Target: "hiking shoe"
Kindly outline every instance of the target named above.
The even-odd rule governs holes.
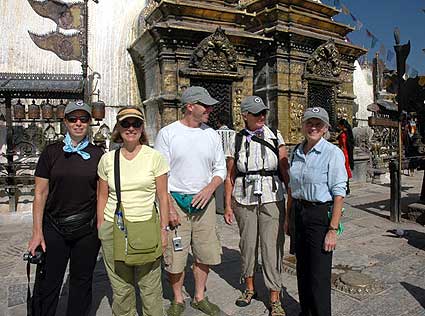
[[[256,298],[256,294],[255,291],[246,289],[236,301],[235,304],[240,307],[245,307],[251,304],[252,299]]]
[[[286,314],[283,308],[280,303],[280,301],[270,302],[271,309],[270,312],[270,316],[285,316]]]
[[[179,303],[173,300],[170,306],[167,310],[167,316],[181,316],[183,312],[185,309],[185,304],[183,303]]]
[[[210,302],[209,302],[207,297],[204,298],[204,299],[198,302],[193,301],[191,302],[191,306],[195,309],[196,309],[208,315],[213,316],[219,316],[221,311],[220,312],[220,308],[216,305]]]

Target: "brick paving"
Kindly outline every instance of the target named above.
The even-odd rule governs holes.
[[[403,220],[398,225],[389,221],[389,184],[352,183],[352,196],[346,199],[346,210],[343,220],[345,224],[345,232],[339,239],[333,262],[334,266],[333,272],[336,276],[347,271],[358,271],[377,280],[383,288],[377,293],[360,297],[346,294],[336,289],[332,291],[333,316],[391,316],[396,315],[425,316],[425,227],[411,221]],[[0,200],[0,316],[11,316],[26,315],[26,282],[25,265],[22,259],[31,231],[31,223],[30,204],[21,205],[18,212],[13,214],[7,212],[7,205]],[[212,269],[207,286],[207,294],[211,301],[217,303],[226,315],[268,315],[267,305],[268,295],[261,278],[261,274],[257,272],[257,285],[259,296],[250,306],[243,308],[235,306],[234,301],[238,297],[241,286],[239,282],[240,266],[240,257],[238,247],[239,238],[236,224],[231,226],[225,225],[221,216],[216,216],[223,248],[223,263]],[[93,307],[90,315],[111,315],[111,290],[102,261],[99,261],[95,270]],[[298,316],[299,310],[296,281],[293,270],[289,269],[283,276],[284,287],[282,301],[288,316]],[[407,204],[418,201],[423,173],[418,171],[413,177],[402,176],[402,207],[407,210]],[[193,276],[188,269],[184,289],[187,297],[185,315],[192,316],[204,315],[190,307],[189,302],[194,290]],[[67,279],[66,277],[59,302],[57,315],[64,315],[66,309],[67,291]],[[169,305],[171,293],[168,283],[164,277],[164,307]],[[404,237],[398,238],[386,231],[399,228],[406,232]],[[289,239],[284,247],[289,248]]]

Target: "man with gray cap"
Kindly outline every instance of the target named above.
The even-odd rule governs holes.
[[[226,176],[226,170],[223,150],[219,136],[214,129],[205,124],[208,120],[213,108],[219,101],[211,97],[206,89],[202,87],[195,86],[187,88],[183,93],[181,99],[183,106],[183,118],[161,129],[156,137],[155,148],[165,156],[170,165],[168,184],[170,195],[170,207],[169,216],[170,224],[174,229],[169,232],[169,242],[164,255],[165,269],[168,273],[174,296],[171,306],[167,311],[167,316],[181,316],[185,308],[182,290],[184,278],[184,273],[190,246],[194,257],[193,271],[195,282],[195,293],[191,306],[209,315],[219,315],[220,309],[205,296],[205,289],[210,265],[218,265],[221,261],[221,248],[216,232],[215,202],[213,195],[216,189],[224,180]]]
[[[241,238],[240,244],[242,263],[242,273],[241,278],[245,281],[246,287],[242,294],[236,301],[236,305],[242,307],[248,306],[256,295],[254,284],[254,274],[258,259],[258,239],[260,239],[261,257],[265,284],[270,292],[270,315],[275,316],[285,315],[279,296],[282,286],[282,267],[284,240],[283,223],[285,211],[284,190],[282,182],[288,187],[288,164],[285,144],[280,132],[265,125],[266,117],[269,107],[265,105],[262,99],[257,96],[249,96],[241,101],[241,111],[245,124],[245,129],[235,135],[230,143],[230,147],[227,164],[228,172],[225,184],[226,197],[225,222],[232,225],[234,214],[238,224]],[[232,206],[232,195],[235,201]]]

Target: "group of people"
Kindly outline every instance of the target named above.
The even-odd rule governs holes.
[[[219,134],[206,124],[213,109],[220,102],[211,96],[204,87],[191,86],[182,93],[182,119],[162,128],[157,135],[154,148],[149,147],[144,127],[145,117],[138,107],[125,107],[118,112],[111,140],[121,145],[119,149],[105,153],[88,142],[88,134],[91,117],[91,108],[81,101],[69,103],[65,111],[66,136],[63,141],[47,146],[41,155],[35,173],[35,195],[33,207],[33,233],[27,249],[33,254],[40,246],[45,254],[45,262],[37,267],[32,304],[33,315],[55,315],[66,266],[69,260],[69,292],[67,315],[88,315],[91,304],[93,271],[100,246],[113,293],[112,315],[136,315],[136,285],[140,290],[143,315],[162,316],[161,257],[174,295],[166,314],[170,316],[184,315],[185,305],[182,289],[190,250],[193,258],[194,296],[190,305],[208,315],[220,315],[220,308],[209,300],[205,292],[210,266],[221,264],[221,248],[216,227],[216,209],[214,192],[224,181],[225,193],[224,220],[231,225],[235,217],[240,231],[241,275],[245,287],[235,303],[244,308],[256,297],[255,274],[260,247],[264,281],[270,295],[270,316],[285,316],[280,295],[283,284],[283,261],[285,234],[290,234],[295,243],[299,296],[302,316],[331,316],[331,276],[332,254],[337,242],[337,233],[348,182],[343,151],[323,138],[330,125],[327,112],[321,107],[309,108],[304,113],[302,128],[305,140],[296,146],[289,157],[281,133],[265,124],[269,108],[259,96],[249,96],[241,101],[241,112],[246,127],[231,137],[228,151],[224,154]],[[149,259],[142,251],[140,264],[129,263],[126,256],[143,240],[153,240],[157,231],[158,237]],[[138,231],[136,240],[130,234],[137,223],[149,221],[158,229]],[[117,243],[121,235],[125,237],[125,247]]]

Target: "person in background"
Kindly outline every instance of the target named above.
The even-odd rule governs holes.
[[[269,109],[259,96],[249,96],[241,101],[241,111],[245,124],[245,129],[233,136],[230,143],[227,163],[228,173],[225,184],[226,207],[224,217],[227,224],[232,224],[235,215],[240,231],[240,245],[242,265],[242,278],[245,282],[246,287],[242,294],[236,301],[237,306],[244,307],[250,304],[255,295],[254,276],[255,268],[258,262],[258,243],[260,244],[263,276],[265,284],[270,294],[270,316],[283,316],[285,313],[280,301],[280,293],[283,286],[282,282],[284,238],[283,223],[285,216],[285,206],[284,191],[280,177],[287,188],[288,184],[288,166],[287,153],[284,141],[279,131],[272,129],[265,125],[266,117]],[[236,202],[233,210],[232,203],[232,194]]]
[[[344,119],[340,119],[338,122],[338,127],[341,132],[338,136],[338,143],[340,148],[343,152],[345,159],[345,167],[347,174],[348,178],[347,183],[347,189],[346,194],[349,195],[350,193],[349,181],[352,177],[352,171],[354,168],[354,159],[353,155],[354,149],[354,138],[351,126],[348,121]]]
[[[347,173],[345,167],[344,153],[336,146],[327,141],[323,137],[329,126],[329,116],[325,109],[318,107],[305,109],[302,121],[302,131],[305,137],[304,141],[295,147],[291,159],[290,174],[290,196],[288,204],[293,204],[295,220],[295,247],[298,290],[302,316],[331,316],[331,278],[332,256],[337,244],[337,235],[346,191]],[[285,233],[289,232],[289,219],[288,216],[285,220]]]
[[[168,214],[167,175],[169,168],[168,164],[160,153],[148,146],[148,142],[144,128],[144,116],[140,109],[136,107],[129,106],[121,109],[117,114],[117,122],[110,139],[115,143],[122,144],[120,151],[120,170],[121,202],[125,211],[126,220],[133,222],[149,220],[152,216],[156,196],[159,203],[162,247],[164,251],[167,244]],[[122,262],[114,261],[114,236],[113,231],[114,217],[117,201],[114,179],[114,166],[115,150],[103,155],[98,165],[99,185],[99,194],[97,207],[99,235],[102,245],[103,258],[113,292],[112,313],[117,316],[136,315],[135,281],[140,290],[143,312],[143,316],[163,316],[161,274],[161,257],[152,262],[136,266],[129,266]]]
[[[38,161],[35,173],[35,190],[33,206],[33,233],[27,249],[34,255],[36,248],[40,246],[45,253],[45,263],[37,267],[32,310],[34,316],[54,316],[55,314],[66,268],[69,261],[69,294],[66,315],[70,316],[79,315],[89,315],[92,299],[92,283],[93,273],[100,245],[97,235],[96,222],[96,209],[98,182],[97,165],[103,153],[102,149],[91,144],[87,136],[91,119],[91,107],[82,101],[68,103],[65,109],[65,116],[64,120],[67,130],[64,140],[47,146],[42,152]]]
[[[167,312],[168,316],[182,316],[185,307],[182,289],[189,250],[191,246],[194,259],[193,270],[195,285],[195,291],[191,306],[208,315],[215,316],[221,314],[218,306],[208,300],[205,291],[210,265],[216,265],[221,263],[221,249],[216,230],[215,200],[213,195],[218,186],[223,182],[226,176],[226,166],[221,142],[215,130],[206,125],[213,108],[219,101],[211,97],[205,88],[197,86],[188,87],[183,93],[181,99],[183,106],[183,118],[161,129],[156,137],[155,148],[161,152],[170,163],[169,184],[170,224],[174,229],[169,232],[169,244],[164,256],[165,270],[168,272],[174,298]],[[172,240],[177,234],[181,239],[181,245],[177,248],[173,247]]]
[[[231,129],[225,124],[226,120],[225,115],[218,115],[217,121],[218,129],[216,130],[220,137],[225,156],[227,158],[229,150],[230,142],[236,132],[232,129]],[[224,214],[224,183],[217,188],[215,193],[216,203],[216,212],[219,214]]]

